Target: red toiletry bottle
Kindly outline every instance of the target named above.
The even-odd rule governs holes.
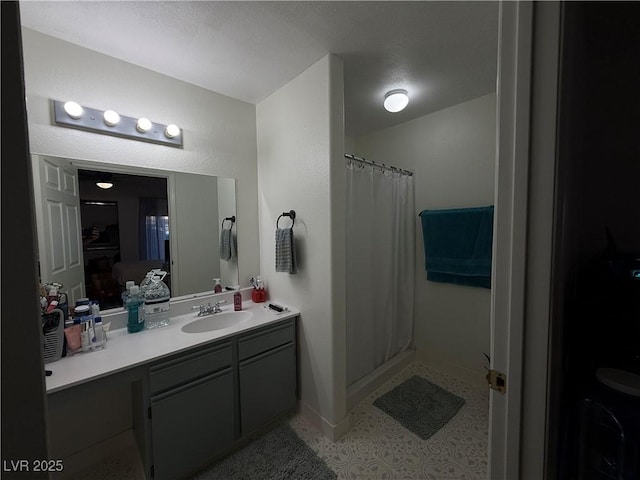
[[[236,291],[234,294],[234,311],[238,311],[242,310],[242,297],[240,292]]]

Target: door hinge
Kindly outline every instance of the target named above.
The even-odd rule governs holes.
[[[504,373],[491,369],[490,369],[487,374],[486,378],[489,385],[491,389],[495,390],[503,394],[506,393],[506,376]]]

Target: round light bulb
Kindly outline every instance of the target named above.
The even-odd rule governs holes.
[[[103,115],[104,123],[108,126],[112,127],[118,124],[120,120],[120,115],[116,112],[112,110],[108,110],[103,113]]]
[[[136,128],[139,132],[144,133],[151,129],[152,125],[151,121],[148,119],[143,117],[137,120]]]
[[[393,113],[398,112],[402,110],[408,105],[409,101],[408,95],[406,90],[394,90],[389,92],[385,95],[384,108],[388,111]]]
[[[97,182],[96,184],[99,188],[104,189],[109,189],[113,187],[113,183],[109,182]]]
[[[72,118],[74,119],[78,119],[82,116],[83,112],[83,108],[78,103],[71,101],[67,101],[64,105],[64,109],[67,114]]]
[[[177,125],[173,124],[170,124],[166,126],[165,132],[165,136],[169,138],[173,138],[180,134],[180,129]]]

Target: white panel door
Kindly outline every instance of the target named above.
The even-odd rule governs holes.
[[[77,168],[66,159],[34,155],[32,159],[33,165],[36,217],[38,228],[38,245],[40,272],[40,278],[43,283],[57,282],[63,284],[63,290],[67,292],[70,305],[75,304],[75,300],[85,296],[84,269],[82,246],[79,188]]]

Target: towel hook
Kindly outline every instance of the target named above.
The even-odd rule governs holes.
[[[223,230],[224,228],[224,222],[226,221],[230,221],[231,223],[231,227],[229,228],[232,228],[234,223],[235,223],[236,219],[235,215],[234,215],[230,217],[226,217],[222,220],[221,227]]]
[[[280,228],[278,226],[280,218],[284,216],[292,219],[292,224],[291,229],[295,225],[295,221],[296,213],[293,209],[288,212],[284,212],[280,215],[279,216],[276,223],[276,228]]]

